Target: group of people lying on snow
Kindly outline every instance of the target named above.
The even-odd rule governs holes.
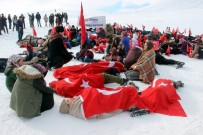
[[[113,37],[109,43],[107,51],[107,56],[104,57],[105,61],[94,59],[94,53],[89,49],[86,41],[79,52],[76,57],[71,54],[64,45],[63,35],[64,37],[64,28],[60,26],[57,26],[55,34],[53,34],[45,41],[46,45],[36,51],[36,57],[34,57],[29,61],[23,61],[26,59],[19,55],[12,55],[8,60],[4,73],[6,76],[6,85],[11,93],[11,98],[10,107],[17,112],[18,116],[29,117],[34,117],[40,115],[41,112],[51,109],[54,105],[53,92],[66,97],[68,97],[62,101],[60,108],[60,113],[69,113],[77,117],[86,119],[88,118],[95,117],[99,118],[113,115],[123,111],[128,110],[131,112],[131,116],[142,115],[151,112],[155,112],[169,115],[180,116],[186,116],[186,115],[179,102],[180,98],[175,90],[179,87],[183,87],[183,83],[180,81],[174,81],[166,79],[154,79],[157,73],[155,64],[176,64],[178,68],[182,67],[185,63],[165,58],[158,52],[154,51],[154,45],[151,40],[142,40],[141,47],[130,44],[127,49],[124,43],[127,41],[126,32],[124,32],[122,37]],[[54,76],[58,81],[51,82],[47,88],[44,78],[51,67],[55,67]],[[147,89],[137,93],[139,87],[129,80],[135,81],[136,80],[142,81],[145,83],[151,84]],[[70,61],[74,57],[81,61],[90,63],[73,66],[61,67],[66,63]],[[115,88],[106,88],[104,84],[113,82],[120,84],[122,86]],[[118,58],[107,60],[108,55],[115,52],[122,56]],[[39,52],[38,50],[43,51],[46,57],[45,64],[40,61]],[[170,110],[169,105],[178,107],[180,113]],[[121,78],[119,73],[124,72],[127,78]],[[203,40],[202,37],[195,46],[198,46]],[[26,47],[31,48],[29,52],[34,52],[33,48],[27,45]],[[172,92],[174,95],[169,98],[168,94]],[[164,101],[163,105],[160,101],[159,96]],[[163,94],[163,86],[166,90]],[[124,35],[126,38],[123,42],[123,37]],[[194,56],[198,54],[192,53]],[[155,108],[151,106],[157,106]],[[95,102],[90,102],[91,100]]]

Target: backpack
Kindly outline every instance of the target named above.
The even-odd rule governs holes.
[[[8,58],[0,58],[0,73],[3,73],[6,67],[6,65]]]

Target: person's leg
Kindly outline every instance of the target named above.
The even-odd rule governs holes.
[[[176,89],[180,87],[184,87],[184,83],[181,81],[173,81],[173,84]]]
[[[54,101],[53,94],[43,94],[41,108],[41,110],[39,111],[43,112],[50,109],[54,106]]]
[[[129,109],[130,112],[130,116],[133,117],[138,116],[145,115],[150,113],[150,111],[146,109],[140,109],[134,106]]]
[[[115,76],[105,73],[102,73],[103,76],[105,81],[104,83],[106,84],[107,83],[115,83],[113,82],[120,84],[121,85],[125,85],[128,81],[128,79],[126,79]]]
[[[137,71],[129,70],[124,73],[127,79],[128,78],[130,80],[143,81],[138,77],[140,76],[139,71],[135,70]]]

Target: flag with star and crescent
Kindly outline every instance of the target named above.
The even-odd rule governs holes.
[[[135,87],[131,86],[126,86],[124,87],[119,87],[115,89],[109,88],[100,88],[102,89],[96,88],[89,88],[91,87],[86,88],[81,92],[80,96],[82,97],[83,101],[82,105],[83,109],[84,118],[88,118],[97,114],[101,114],[108,113],[112,112],[116,110],[128,110],[130,107],[135,106],[141,108],[145,108],[145,105],[139,97],[139,96]]]
[[[53,74],[56,79],[61,79],[69,77],[76,76],[76,77],[81,74],[95,74],[104,72],[111,68],[115,68],[120,72],[124,72],[125,70],[125,69],[122,63],[118,62],[114,62],[100,61],[101,62],[96,62],[85,64],[76,65],[64,67],[60,68],[55,70],[54,74]]]
[[[179,95],[177,93],[172,81],[167,79],[155,79],[149,87],[143,91],[140,97],[145,104],[148,110],[149,110],[152,112],[164,114],[174,116],[181,116],[185,117],[187,116],[179,101],[181,99]]]
[[[104,79],[101,73],[99,74],[81,74],[76,77],[77,76],[71,76],[68,78],[62,79],[57,81],[53,81],[49,84],[59,95],[72,98],[73,97],[79,95],[84,88],[92,87],[93,88],[103,88],[104,86]]]

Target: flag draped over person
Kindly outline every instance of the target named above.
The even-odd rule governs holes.
[[[80,13],[79,24],[81,27],[81,45],[84,45],[86,38],[86,32],[85,23],[83,11],[82,1],[81,4],[81,9]]]

